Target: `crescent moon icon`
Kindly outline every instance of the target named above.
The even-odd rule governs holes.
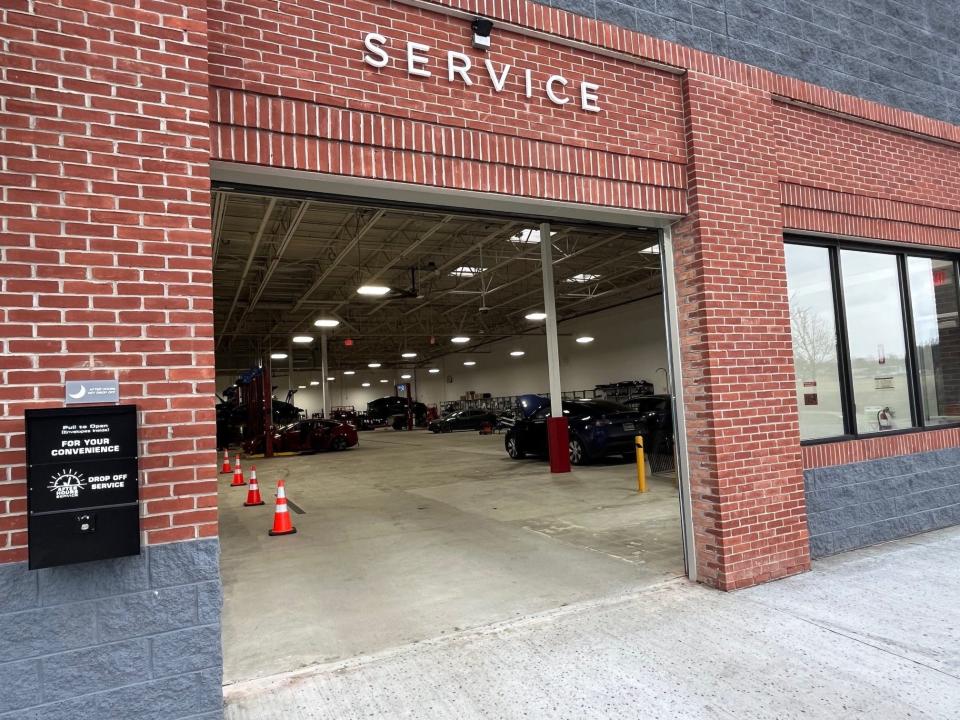
[[[79,392],[75,394],[68,393],[68,396],[73,399],[81,399],[85,396],[87,391],[85,386],[81,385]]]

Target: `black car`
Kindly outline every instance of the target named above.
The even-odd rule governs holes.
[[[642,414],[624,405],[606,400],[582,399],[562,402],[563,415],[568,419],[570,462],[575,465],[582,465],[594,460],[613,455],[631,456],[635,451],[635,438],[641,428]],[[523,419],[518,419],[505,435],[505,448],[511,458],[519,459],[528,454],[546,456],[548,452],[547,435],[547,419],[552,415],[549,400],[543,399],[542,405]]]
[[[428,427],[433,433],[443,433],[461,430],[480,430],[485,423],[493,427],[498,423],[499,415],[493,411],[474,408],[457,411],[431,422]]]
[[[627,400],[624,404],[637,410],[641,415],[639,423],[640,433],[644,439],[644,448],[652,470],[656,472],[668,472],[674,469],[674,438],[672,408],[672,401],[670,395],[650,395]]]
[[[394,420],[396,416],[401,415],[406,416],[408,408],[408,399],[401,397],[389,396],[370,401],[367,405],[367,414],[370,424],[384,424],[395,425]],[[426,423],[427,407],[423,403],[411,402],[414,418],[414,425],[423,427]]]

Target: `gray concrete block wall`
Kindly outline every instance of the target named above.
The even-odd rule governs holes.
[[[605,21],[843,92],[953,123],[960,123],[960,6],[952,0],[536,0],[541,3]]]
[[[221,588],[218,540],[212,539],[147,547],[140,556],[28,572],[25,563],[0,565],[0,720],[209,720],[222,717],[222,657],[220,633]]]
[[[805,487],[811,543],[811,555],[816,558],[948,526],[960,524],[960,447],[937,451],[804,471]]]

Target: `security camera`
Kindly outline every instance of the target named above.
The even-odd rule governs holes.
[[[472,44],[474,48],[482,50],[488,50],[491,46],[490,34],[494,25],[492,21],[488,19],[478,17],[474,19],[472,24],[473,36]]]

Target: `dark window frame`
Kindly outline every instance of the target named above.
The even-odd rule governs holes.
[[[829,254],[830,279],[834,303],[834,318],[837,337],[837,354],[844,434],[836,436],[801,440],[801,446],[817,445],[861,439],[919,433],[960,427],[960,422],[934,425],[924,425],[924,413],[916,353],[915,332],[907,264],[907,256],[922,257],[946,261],[952,265],[954,274],[954,287],[957,294],[957,306],[960,310],[960,254],[947,251],[920,247],[889,246],[816,236],[784,235],[784,244],[813,246],[826,249]],[[840,250],[875,253],[893,256],[896,260],[906,345],[905,363],[907,368],[909,403],[913,427],[895,430],[872,432],[858,432],[856,424],[845,304],[841,279]]]

